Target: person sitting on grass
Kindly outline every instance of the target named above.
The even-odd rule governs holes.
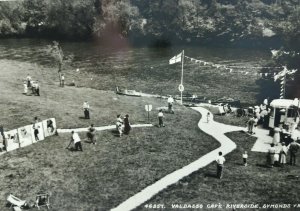
[[[165,127],[164,123],[163,122],[164,115],[162,109],[160,109],[158,114],[159,126],[160,127]]]

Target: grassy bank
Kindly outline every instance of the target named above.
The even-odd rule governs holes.
[[[297,178],[289,178],[288,175],[293,175],[298,176],[300,172],[299,168],[287,165],[283,167],[268,168],[265,166],[266,160],[266,153],[251,152],[251,149],[256,139],[242,132],[233,132],[226,135],[237,144],[237,149],[225,157],[226,159],[224,174],[224,178],[221,180],[215,178],[216,168],[216,164],[213,163],[181,181],[179,184],[172,186],[146,203],[149,204],[162,204],[170,208],[172,204],[203,204],[204,209],[208,209],[206,205],[215,204],[221,204],[222,208],[217,210],[224,210],[227,204],[258,204],[262,206],[265,204],[298,204],[300,197],[300,192]],[[249,155],[247,168],[242,165],[242,154],[246,149]],[[136,210],[150,210],[141,206]]]
[[[37,191],[46,191],[52,194],[51,200],[52,210],[108,210],[162,177],[190,163],[218,146],[217,142],[200,131],[197,126],[200,117],[199,113],[175,104],[175,115],[165,114],[165,128],[154,127],[133,129],[130,135],[118,138],[113,131],[97,132],[97,146],[83,142],[84,152],[74,152],[65,149],[70,139],[70,134],[63,134],[49,138],[42,142],[1,155],[0,200],[1,210],[10,210],[5,207],[7,193],[11,193],[23,199],[34,200]],[[91,123],[100,126],[114,124],[117,113],[124,114],[128,113],[132,124],[143,123],[147,122],[147,115],[144,109],[144,104],[152,104],[154,108],[150,115],[152,124],[157,124],[157,107],[166,106],[166,102],[155,98],[141,98],[118,96],[110,91],[101,91],[83,87],[68,87],[62,88],[58,86],[56,70],[24,62],[19,62],[7,60],[0,60],[0,94],[1,98],[0,109],[3,113],[0,120],[6,130],[33,123],[34,116],[44,119],[50,117],[56,117],[58,128],[69,128],[86,127]],[[41,97],[23,95],[23,81],[27,74],[40,81],[41,89]],[[91,107],[91,120],[83,120],[82,104],[84,100],[88,100]],[[104,83],[105,79],[97,79],[96,83]],[[79,135],[85,140],[85,134]],[[89,82],[94,83],[95,78]]]

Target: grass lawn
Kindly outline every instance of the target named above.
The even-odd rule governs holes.
[[[115,136],[113,131],[97,132],[97,146],[83,142],[84,152],[73,152],[65,149],[70,139],[70,134],[63,134],[49,138],[42,142],[1,155],[0,200],[1,211],[11,210],[5,207],[7,194],[12,193],[21,199],[34,200],[36,192],[43,191],[52,192],[51,202],[52,210],[108,210],[164,176],[190,163],[218,146],[216,141],[199,130],[197,126],[200,116],[197,112],[179,105],[175,105],[175,115],[165,114],[165,128],[152,127],[148,128],[134,128],[130,135],[120,138]],[[82,87],[68,87],[62,88],[58,87],[56,71],[52,69],[27,63],[8,60],[0,60],[0,94],[1,98],[0,109],[3,113],[0,120],[6,130],[12,129],[32,123],[35,115],[41,119],[55,117],[59,128],[70,128],[87,127],[91,122],[98,126],[115,124],[116,115],[120,113],[124,115],[128,112],[132,124],[147,123],[147,115],[144,109],[144,104],[152,104],[154,108],[166,106],[166,101],[154,98],[141,98],[118,96],[110,91],[103,91]],[[23,95],[23,81],[27,74],[40,81],[41,89],[41,97]],[[82,104],[84,100],[88,100],[91,107],[91,120],[83,120]],[[157,125],[157,112],[155,108],[151,115],[151,122]],[[89,81],[91,83],[101,83],[101,79]],[[84,139],[86,134],[79,134]]]
[[[266,153],[251,152],[251,149],[256,139],[242,132],[233,132],[226,135],[230,138],[237,144],[237,149],[225,157],[226,161],[225,165],[224,176],[222,180],[215,178],[216,168],[216,164],[213,163],[184,179],[177,184],[170,187],[156,196],[145,204],[135,210],[152,210],[148,208],[143,208],[147,204],[162,204],[170,208],[172,204],[178,203],[185,204],[203,204],[205,210],[208,204],[222,204],[222,211],[228,203],[239,204],[249,204],[253,203],[262,206],[265,204],[298,204],[300,199],[299,179],[296,178],[292,179],[288,178],[288,175],[299,175],[300,171],[298,166],[289,166],[269,168],[265,167],[266,157]],[[242,154],[246,149],[249,155],[247,168],[242,165]]]

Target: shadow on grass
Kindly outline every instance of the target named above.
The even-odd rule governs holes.
[[[211,172],[207,172],[209,173],[205,173],[204,176],[205,177],[218,178],[216,174]]]
[[[81,117],[77,117],[80,119],[87,119],[85,117],[79,116]]]
[[[257,167],[266,168],[270,168],[272,167],[266,164],[256,164]]]

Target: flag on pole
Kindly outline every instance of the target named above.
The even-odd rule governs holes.
[[[173,57],[169,60],[169,64],[173,64],[176,63],[181,62],[182,58],[182,53],[179,54]]]

